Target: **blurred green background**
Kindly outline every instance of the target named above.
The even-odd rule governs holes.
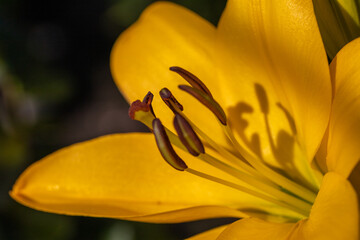
[[[112,133],[139,131],[147,131],[142,125],[129,119],[127,114],[128,106],[112,81],[109,68],[109,56],[112,45],[119,34],[138,18],[143,9],[154,1],[148,0],[75,0],[53,1],[0,0],[0,240],[36,240],[49,239],[59,240],[78,239],[124,240],[139,239],[182,239],[220,224],[219,220],[202,221],[180,224],[147,224],[108,219],[63,216],[39,212],[19,205],[10,198],[8,193],[19,174],[33,162],[62,147],[102,135]],[[216,24],[225,5],[225,0],[180,0],[174,1],[198,13],[210,21]]]

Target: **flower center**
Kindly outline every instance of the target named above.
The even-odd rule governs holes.
[[[173,122],[176,134],[171,131],[162,124],[160,120],[156,117],[151,104],[154,96],[149,92],[142,101],[138,100],[132,103],[129,110],[130,117],[143,123],[153,131],[158,148],[163,158],[174,168],[180,171],[184,171],[197,176],[232,188],[254,196],[300,214],[303,218],[308,217],[317,193],[282,175],[270,168],[260,159],[255,155],[243,148],[237,140],[228,124],[227,117],[222,108],[214,98],[209,90],[202,81],[186,70],[179,67],[171,67],[170,70],[176,72],[187,81],[190,85],[179,85],[180,89],[188,93],[210,110],[216,117],[225,134],[231,143],[231,151],[218,144],[190,120],[183,112],[183,107],[180,103],[167,88],[163,88],[160,92],[161,98],[174,114],[174,120]],[[184,162],[174,150],[173,145],[185,151],[216,168],[237,179],[241,183],[225,180],[191,168]],[[204,143],[216,151],[223,159],[219,159],[205,151]],[[245,187],[241,182],[251,185],[252,188]]]

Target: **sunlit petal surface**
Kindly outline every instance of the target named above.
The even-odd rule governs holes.
[[[315,18],[311,1],[300,1],[284,0],[273,2],[257,0],[253,1],[241,1],[229,0],[219,24],[217,50],[219,75],[224,96],[226,96],[227,108],[235,130],[244,144],[251,150],[274,165],[290,171],[295,167],[300,171],[304,170],[301,161],[306,160],[311,161],[319,145],[327,124],[330,110],[331,98],[331,86],[327,61],[325,52]]]
[[[152,134],[133,134],[110,135],[71,146],[58,151],[48,156],[30,167],[17,181],[11,193],[12,197],[23,204],[39,210],[75,215],[96,216],[119,218],[151,222],[182,222],[196,219],[220,217],[240,217],[249,216],[234,209],[239,208],[253,208],[257,206],[264,209],[273,208],[278,208],[266,202],[233,189],[183,172],[176,171],[163,160],[158,151]],[[217,175],[225,179],[224,174],[219,173],[196,160],[188,164],[192,166]]]

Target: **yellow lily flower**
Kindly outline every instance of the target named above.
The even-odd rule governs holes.
[[[134,133],[109,135],[62,149],[33,164],[19,177],[10,194],[18,202],[35,209],[63,214],[114,218],[157,223],[173,223],[219,217],[233,217],[241,219],[229,225],[220,227],[190,238],[198,239],[358,239],[359,221],[357,194],[348,178],[360,159],[360,111],[360,39],[354,40],[341,50],[329,66],[315,17],[311,0],[247,1],[229,0],[217,28],[185,8],[166,2],[158,2],[148,7],[137,22],[119,37],[111,53],[111,67],[114,78],[120,90],[129,102],[145,96],[143,102],[135,101],[130,108],[130,115],[153,129],[153,133]],[[161,97],[154,97],[148,91],[155,93],[160,91]],[[193,87],[185,86],[185,78]]]

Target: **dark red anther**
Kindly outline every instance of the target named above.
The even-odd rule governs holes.
[[[148,112],[150,111],[154,117],[156,117],[152,107],[152,102],[154,95],[150,92],[148,92],[146,96],[144,98],[142,102],[139,100],[132,102],[129,108],[128,114],[131,119],[135,120],[135,113],[139,111]]]
[[[190,154],[194,155],[192,156],[197,156],[201,153],[205,153],[204,147],[201,141],[193,129],[188,121],[179,114],[175,114],[174,121],[174,127],[177,133],[179,138],[185,147],[186,147]]]
[[[214,114],[219,120],[223,125],[227,125],[227,118],[225,113],[221,107],[213,98],[206,94],[202,91],[196,88],[190,87],[192,86],[182,85],[177,86],[182,90],[185,91],[194,97],[211,111],[214,113]]]
[[[172,94],[170,90],[166,88],[162,88],[159,93],[162,99],[171,110],[175,113],[179,110],[175,109],[173,105],[174,105],[181,111],[183,111],[183,107],[176,99]]]
[[[204,83],[197,77],[188,71],[182,68],[177,66],[173,66],[173,67],[168,68],[172,71],[177,73],[182,77],[193,87],[200,90],[211,97],[212,97],[212,95],[211,93]]]
[[[162,156],[166,161],[170,165],[177,170],[182,171],[183,171],[188,168],[185,162],[178,156],[174,150],[163,126],[160,120],[156,118],[156,119],[153,120],[152,124],[153,128],[153,132],[155,137],[158,148]]]

